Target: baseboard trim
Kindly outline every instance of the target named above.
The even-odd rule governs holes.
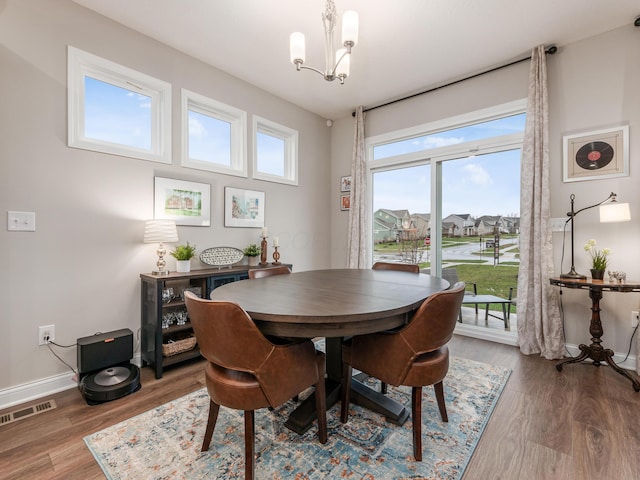
[[[494,329],[490,329],[485,327],[458,323],[453,333],[461,335],[513,346],[518,346],[518,342],[517,333],[506,331],[499,331]],[[622,368],[636,372],[637,364],[637,356],[630,354],[626,361],[622,361],[626,358],[626,353],[614,353],[614,362]],[[571,356],[576,356],[580,354],[580,350],[578,346],[574,344],[565,344],[567,350]]]
[[[0,410],[28,402],[46,396],[66,390],[77,387],[74,373],[65,373],[58,375],[45,378],[6,389],[0,391]]]
[[[31,382],[0,390],[0,409],[10,408],[10,407],[28,402],[73,388],[77,388],[76,374],[71,371],[61,374],[41,379]],[[138,353],[131,361],[139,367],[141,366],[141,358]]]

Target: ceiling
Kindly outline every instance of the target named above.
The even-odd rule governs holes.
[[[528,55],[534,46],[555,44],[561,50],[567,44],[633,23],[640,13],[637,0],[334,0],[339,17],[345,10],[357,10],[360,19],[359,40],[352,53],[350,77],[341,86],[338,81],[328,82],[312,71],[297,72],[289,60],[289,35],[299,30],[306,35],[306,64],[324,70],[324,37],[321,17],[326,0],[73,0],[77,3],[328,119],[342,118],[359,105],[370,107],[442,84]],[[336,37],[340,36],[339,22]]]

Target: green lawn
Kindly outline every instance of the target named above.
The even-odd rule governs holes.
[[[456,268],[459,280],[469,283],[476,283],[478,294],[489,294],[508,299],[510,287],[517,288],[517,280],[518,268],[514,266],[500,265],[496,266],[490,265],[464,264],[459,264],[452,268]],[[490,305],[490,309],[500,311],[503,307],[497,305]],[[512,312],[515,312],[515,307],[512,306]]]

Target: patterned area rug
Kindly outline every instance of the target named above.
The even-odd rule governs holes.
[[[383,417],[352,404],[348,424],[341,424],[339,420],[339,402],[328,411],[328,441],[324,446],[318,442],[316,424],[301,437],[284,427],[284,421],[296,404],[290,402],[273,411],[262,409],[256,412],[256,478],[263,479],[419,479],[460,479],[511,372],[505,369],[452,356],[449,373],[444,383],[449,423],[442,423],[431,386],[423,389],[423,462],[416,462],[413,457],[411,419],[401,427],[386,422]],[[244,425],[241,412],[221,408],[209,453],[199,453],[207,419],[209,399],[205,388],[88,436],[84,440],[108,479],[221,479],[244,478]],[[411,408],[411,389],[389,387],[389,396]],[[379,388],[378,381],[371,379],[367,382],[374,388]]]

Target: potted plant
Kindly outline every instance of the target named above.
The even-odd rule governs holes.
[[[612,251],[608,248],[599,249],[595,248],[596,244],[596,239],[590,239],[584,246],[585,251],[588,252],[592,259],[591,274],[592,278],[602,280],[604,277],[604,273],[607,267],[608,260],[608,256]]]
[[[255,244],[251,244],[245,248],[243,252],[248,258],[248,262],[249,266],[257,266],[258,262],[258,257],[262,251],[259,246]]]
[[[190,272],[190,259],[195,255],[196,247],[195,245],[191,245],[187,241],[186,245],[179,245],[174,248],[175,249],[169,253],[176,259],[176,272]]]

